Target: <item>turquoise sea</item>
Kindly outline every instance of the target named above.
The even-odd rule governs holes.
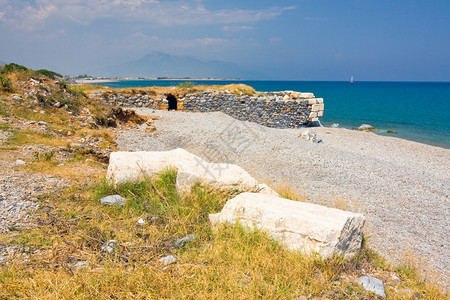
[[[340,127],[355,128],[364,123],[378,128],[377,134],[397,137],[420,142],[450,149],[450,82],[353,82],[295,81],[232,81],[214,80],[202,81],[188,80],[198,84],[218,84],[241,83],[249,85],[262,92],[291,90],[303,92],[312,92],[317,97],[324,98],[325,107],[324,116],[320,118],[323,125],[327,126],[339,122]],[[123,81],[103,83],[101,84],[113,87],[175,86],[187,80],[138,80],[132,81]],[[387,133],[388,129],[398,133]]]

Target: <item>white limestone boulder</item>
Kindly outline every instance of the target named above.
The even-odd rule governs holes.
[[[170,167],[176,168],[178,171],[176,183],[177,190],[181,193],[189,192],[193,184],[198,183],[210,185],[216,188],[227,189],[237,189],[245,191],[258,191],[262,193],[277,194],[265,184],[260,185],[252,176],[239,166],[230,164],[209,163],[197,156],[183,149],[178,148],[178,149],[167,151],[135,152],[115,152],[111,153],[106,177],[108,181],[115,185],[126,182],[137,182],[161,172]]]
[[[168,151],[132,152],[115,152],[111,153],[106,177],[107,180],[115,185],[126,182],[137,182],[161,172],[170,167],[179,168],[180,165],[187,162],[195,163],[198,161],[202,161],[202,159],[183,149],[180,148]]]
[[[200,163],[194,164],[190,162],[184,162],[180,164],[178,171],[176,182],[177,191],[182,194],[190,192],[191,187],[197,182],[204,185],[208,185],[220,189],[236,189],[244,191],[250,191],[255,192],[276,194],[271,188],[264,184],[260,185],[256,179],[254,178],[242,168],[233,164],[208,163],[204,161]]]
[[[255,193],[242,193],[227,202],[220,213],[208,215],[212,224],[228,223],[233,224],[237,222],[247,227],[260,229],[289,249],[303,252],[307,254],[314,252],[319,253],[324,259],[331,258],[335,253],[347,257],[353,256],[361,249],[365,219],[363,215],[308,203],[294,201],[271,195]]]

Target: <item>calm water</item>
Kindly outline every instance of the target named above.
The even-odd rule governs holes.
[[[450,148],[450,82],[443,83],[413,82],[356,82],[352,84],[348,82],[277,81],[238,81],[242,83],[249,85],[262,92],[291,90],[303,92],[313,92],[316,97],[324,98],[325,108],[324,115],[320,120],[324,126],[334,123],[339,123],[341,127],[355,128],[364,123],[369,124],[379,129],[378,134],[398,137],[447,148]],[[110,82],[105,84],[112,87],[175,86],[184,81],[158,80],[139,80],[133,81]],[[237,83],[236,81],[193,81],[197,84],[222,84]],[[387,134],[386,130],[392,130],[398,132]]]

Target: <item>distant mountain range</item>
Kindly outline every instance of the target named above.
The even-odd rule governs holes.
[[[111,77],[133,77],[154,78],[159,77],[182,78],[188,77],[193,78],[211,78],[256,79],[271,79],[267,76],[235,64],[227,62],[215,60],[207,60],[186,56],[179,56],[158,52],[152,52],[140,59],[109,66],[89,72],[91,74],[96,76]]]

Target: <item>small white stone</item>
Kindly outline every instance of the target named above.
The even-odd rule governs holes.
[[[104,205],[118,205],[120,206],[124,205],[125,201],[125,199],[119,195],[113,195],[105,197],[101,199],[100,198],[100,203]]]
[[[173,255],[168,255],[170,256],[166,256],[159,259],[158,261],[164,264],[163,268],[162,268],[163,270],[167,268],[168,265],[174,264],[178,261],[177,260]]]
[[[385,292],[384,285],[382,281],[376,278],[369,276],[364,276],[360,278],[359,277],[358,283],[362,285],[367,290],[374,293],[379,296],[384,297],[382,298],[386,297]]]
[[[27,164],[26,163],[26,162],[22,160],[16,160],[15,163],[15,165],[19,166]]]
[[[136,222],[140,225],[146,224],[145,223],[145,221],[141,218]]]

